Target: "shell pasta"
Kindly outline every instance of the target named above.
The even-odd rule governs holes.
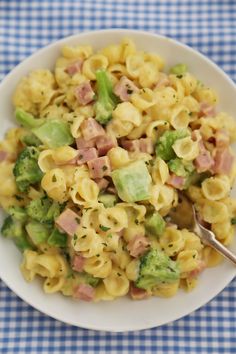
[[[186,195],[193,203],[202,220],[222,244],[229,245],[233,240],[236,221],[236,201],[229,196],[236,174],[236,166],[231,145],[236,139],[236,122],[227,113],[218,111],[218,94],[191,74],[185,64],[178,63],[171,68],[165,67],[165,61],[156,53],[149,53],[139,50],[131,39],[125,38],[119,43],[111,44],[96,51],[89,45],[64,46],[52,71],[45,69],[34,70],[20,80],[13,94],[16,121],[20,127],[10,129],[0,144],[0,205],[7,214],[1,229],[2,236],[11,239],[22,253],[21,272],[26,281],[31,282],[37,277],[41,278],[44,292],[50,294],[58,292],[74,299],[86,301],[109,301],[128,295],[133,301],[153,296],[168,298],[175,295],[180,288],[190,292],[197,285],[205,268],[218,265],[223,258],[209,247],[201,243],[200,239],[187,225],[191,209],[184,202],[182,196]]]

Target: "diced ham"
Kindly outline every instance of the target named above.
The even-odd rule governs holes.
[[[124,138],[122,139],[120,139],[120,145],[125,149],[131,152],[138,151],[139,151],[140,146],[139,145],[139,140],[137,139],[133,140],[129,140]]]
[[[117,146],[117,144],[116,140],[111,138],[110,136],[106,135],[105,135],[97,138],[96,142],[96,146],[98,151],[98,155],[101,156],[102,156],[106,155],[108,151],[112,148]]]
[[[224,148],[226,149],[221,149],[216,151],[216,154],[214,160],[215,162],[212,170],[213,170],[214,173],[223,174],[229,174],[232,168],[233,163],[234,159],[233,155],[230,152],[228,148]]]
[[[107,188],[107,192],[108,192],[115,195],[117,194],[116,188],[114,186],[110,186]]]
[[[150,245],[150,243],[146,237],[142,235],[137,235],[128,243],[127,248],[131,256],[135,257],[135,258],[145,253]]]
[[[90,140],[105,135],[105,132],[102,126],[93,118],[88,118],[82,122],[81,126],[80,126],[82,134],[85,140]]]
[[[1,150],[0,153],[0,162],[7,160],[8,156],[8,153],[5,151]]]
[[[78,299],[86,301],[88,301],[88,302],[93,300],[95,294],[95,290],[91,285],[87,284],[79,284],[74,290],[73,296]]]
[[[215,134],[215,143],[217,148],[219,149],[228,147],[230,143],[230,139],[229,135],[226,130],[220,129],[222,130],[217,130]]]
[[[194,164],[196,167],[197,172],[199,173],[203,172],[210,171],[214,165],[214,160],[211,156],[209,151],[204,152],[206,153],[199,154],[195,160],[194,159]]]
[[[110,163],[108,156],[103,156],[105,157],[101,157],[88,161],[88,165],[91,178],[95,179],[99,178],[103,178],[105,176],[109,176],[111,172],[111,168]]]
[[[81,255],[76,255],[73,257],[72,268],[72,269],[78,272],[82,272],[83,271],[83,267],[85,262],[85,258]]]
[[[214,160],[211,155],[209,151],[205,148],[203,141],[204,140],[200,140],[199,143],[199,154],[194,161],[194,164],[198,173],[209,171],[211,170],[214,165]]]
[[[193,270],[189,273],[189,277],[194,278],[198,276],[206,267],[206,262],[203,260],[199,260],[197,268]]]
[[[102,190],[106,189],[109,184],[109,181],[104,178],[97,178],[99,179],[95,179],[95,181],[97,184],[100,190]]]
[[[85,140],[84,138],[80,137],[78,138],[76,138],[76,142],[77,148],[78,149],[90,148],[95,147],[95,139]]]
[[[65,72],[67,73],[71,76],[72,76],[77,73],[80,72],[81,72],[81,70],[83,62],[82,60],[78,60],[70,64],[66,67]]]
[[[140,151],[144,153],[152,154],[154,151],[153,143],[151,138],[143,138],[139,139],[139,141]]]
[[[93,101],[94,97],[94,92],[89,81],[86,81],[82,83],[75,88],[74,93],[77,100],[81,105],[86,105],[92,101]]]
[[[130,80],[125,76],[124,76],[120,78],[119,82],[115,85],[114,89],[114,93],[122,100],[120,101],[128,101],[131,95],[132,94],[139,91],[138,87]]]
[[[214,106],[206,102],[202,102],[200,105],[200,109],[199,116],[202,117],[202,116],[205,117],[214,117],[216,115],[216,111]]]
[[[185,178],[180,176],[175,175],[177,174],[172,173],[168,179],[167,184],[177,189],[182,190],[184,187],[185,182]]]
[[[149,295],[147,291],[143,289],[135,287],[134,284],[131,283],[130,288],[130,295],[133,300],[139,300],[146,299]]]
[[[154,150],[153,143],[151,138],[141,138],[139,139],[131,140],[125,139],[121,139],[120,143],[123,148],[131,152],[142,152],[150,154],[152,154]]]
[[[98,157],[97,152],[98,151],[94,148],[90,148],[86,149],[87,148],[83,149],[79,149],[78,151],[77,160],[77,164],[80,165],[89,161],[97,158]]]
[[[72,210],[68,208],[64,210],[55,221],[55,223],[58,227],[58,228],[66,233],[71,236],[73,236],[74,235],[76,231],[78,226],[78,222],[79,216]]]
[[[159,76],[156,86],[155,84],[155,89],[157,89],[165,87],[170,85],[170,81],[167,74],[163,73],[162,74],[160,71]]]

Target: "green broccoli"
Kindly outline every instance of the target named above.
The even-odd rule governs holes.
[[[68,123],[62,120],[50,119],[40,126],[36,128],[32,129],[32,131],[41,142],[50,148],[54,148],[66,145],[70,145],[74,142],[74,138],[72,137]]]
[[[39,151],[34,147],[25,147],[19,155],[17,159],[13,169],[13,173],[15,177],[16,184],[20,192],[27,192],[28,189],[31,184],[34,184],[40,182],[42,178],[43,174],[38,165],[38,161]]]
[[[145,200],[149,199],[150,197],[151,177],[146,166],[145,162],[140,160],[141,161],[136,161],[131,163],[127,166],[117,169],[112,172],[112,179],[117,191],[119,197],[124,201],[129,202],[133,202]]]
[[[180,64],[182,63],[178,64],[174,66],[170,69],[170,73],[173,74],[178,75],[176,76],[180,76],[186,73],[188,69],[186,64]]]
[[[58,229],[54,228],[47,241],[48,244],[52,246],[61,247],[66,247],[67,245],[67,234],[60,232]]]
[[[181,139],[189,135],[189,133],[185,130],[172,130],[168,131],[165,131],[161,137],[159,139],[156,146],[156,155],[163,159],[163,160],[168,161],[175,158],[177,156],[176,155],[172,147],[176,140]]]
[[[31,222],[27,223],[25,227],[30,239],[33,243],[33,244],[37,245],[47,241],[48,238],[51,230],[46,226],[36,221],[29,221]]]
[[[142,288],[148,290],[152,290],[153,287],[161,283],[170,283],[174,282],[179,279],[180,275],[180,271],[177,263],[169,258],[165,253],[156,249],[152,249],[141,258],[139,273],[138,279],[136,280],[135,284],[138,288]]]
[[[42,144],[40,140],[33,134],[32,133],[30,134],[24,135],[21,139],[21,141],[24,145],[29,146],[33,146],[37,147],[41,145]]]
[[[95,104],[96,120],[101,124],[107,124],[112,117],[112,112],[118,102],[118,98],[114,95],[113,91],[112,84],[108,76],[106,71],[102,69],[100,69],[96,71],[97,88],[97,94],[98,98],[96,103]]]
[[[161,236],[164,231],[166,223],[165,222],[161,215],[157,212],[156,212],[151,215],[152,216],[147,217],[146,221],[145,222],[145,229],[151,234],[159,237],[160,236]]]
[[[100,280],[100,279],[93,276],[92,275],[85,272],[84,272],[80,274],[80,281],[78,282],[83,283],[85,283],[91,285],[92,287],[96,287],[98,284]]]
[[[116,195],[107,193],[103,193],[105,194],[100,194],[98,198],[98,201],[102,203],[105,207],[106,208],[112,207],[117,203],[118,199],[118,197]]]
[[[33,248],[31,243],[30,243],[24,230],[23,223],[18,220],[14,219],[12,216],[8,216],[4,221],[1,229],[1,233],[4,237],[8,238],[12,238],[17,247],[22,251],[26,249],[31,249]]]
[[[44,196],[44,197],[32,200],[26,207],[26,211],[29,217],[36,221],[44,223],[53,223],[56,217],[58,217],[61,212],[61,210],[62,206],[58,203],[54,201],[53,201],[46,196]]]
[[[26,112],[22,109],[17,107],[15,111],[16,121],[24,127],[30,129],[38,127],[43,124],[46,120],[45,118],[36,118],[32,115],[31,114]]]
[[[25,208],[17,206],[12,206],[7,209],[9,210],[7,210],[10,215],[15,219],[19,221],[24,222],[27,220],[27,214],[25,210]]]
[[[185,161],[179,158],[174,158],[176,159],[173,159],[168,162],[168,166],[170,170],[178,176],[185,177],[189,177],[195,169],[195,168],[192,162],[190,161]]]

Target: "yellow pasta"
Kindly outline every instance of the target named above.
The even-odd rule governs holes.
[[[129,287],[129,282],[125,274],[121,269],[117,268],[113,268],[112,271],[108,277],[103,280],[104,285],[106,290],[111,296],[118,297],[123,296],[128,293]]]
[[[102,252],[104,247],[103,242],[101,236],[96,233],[92,228],[86,228],[86,232],[83,228],[81,229],[79,228],[76,232],[72,240],[71,239],[71,243],[73,247],[76,252],[82,252],[82,255],[86,258],[88,258],[93,257]]]
[[[151,107],[151,106],[155,105],[157,99],[156,98],[154,93],[151,89],[147,88],[143,88],[139,93],[136,93],[132,94],[131,99],[132,102],[134,106],[138,108],[140,111],[144,111]]]
[[[157,184],[161,182],[163,184],[165,184],[167,181],[169,177],[169,170],[168,166],[165,161],[158,157],[157,157],[154,163],[152,170],[152,176],[153,182]]]
[[[114,147],[108,152],[108,156],[111,163],[112,168],[114,169],[119,168],[128,164],[130,160],[128,152],[124,149],[120,147]]]
[[[178,139],[173,145],[173,149],[178,157],[188,161],[194,160],[199,154],[199,145],[197,141],[193,141],[190,137],[185,137],[187,138]]]
[[[202,184],[202,192],[205,198],[209,200],[219,200],[225,198],[228,194],[230,190],[230,184],[229,179],[226,175],[221,177],[217,176],[218,177],[211,177],[204,180]]]
[[[64,173],[61,169],[57,168],[55,168],[45,173],[45,174],[42,179],[41,184],[42,188],[44,189],[48,196],[54,200],[59,202],[63,202],[67,200],[68,199],[66,182],[66,178]]]
[[[180,230],[178,230],[174,227],[167,227],[164,233],[161,237],[160,240],[160,244],[163,249],[164,249],[165,253],[169,255],[169,256],[173,256],[180,252],[180,251],[184,249],[184,237],[182,234]]]
[[[88,273],[91,274],[96,277],[102,278],[106,278],[111,273],[112,267],[112,263],[109,257],[106,253],[101,253],[94,256],[90,258],[87,258],[84,266],[84,270]]]
[[[156,296],[167,298],[174,296],[177,292],[179,287],[179,281],[169,284],[162,284],[158,286],[155,287],[153,291],[153,295]]]
[[[71,187],[70,194],[71,198],[75,204],[81,205],[85,205],[96,204],[97,202],[99,192],[99,188],[96,183],[96,182],[89,178],[84,177],[79,180],[76,184]]]
[[[87,78],[91,80],[95,80],[96,76],[95,77],[95,72],[99,69],[106,69],[108,66],[108,60],[106,57],[106,56],[99,54],[93,54],[95,55],[91,55],[88,59],[86,59],[83,65],[83,70],[82,68],[83,73]]]

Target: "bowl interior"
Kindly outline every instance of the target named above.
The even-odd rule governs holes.
[[[48,295],[44,294],[39,281],[28,284],[23,280],[19,267],[21,256],[11,241],[0,238],[0,276],[11,289],[24,300],[37,309],[54,318],[76,326],[92,329],[114,331],[122,331],[144,329],[164,324],[177,319],[190,313],[210,300],[224,288],[236,274],[236,268],[225,260],[220,266],[206,270],[201,276],[197,288],[192,292],[187,294],[181,291],[174,297],[169,299],[154,298],[138,302],[132,301],[128,298],[124,298],[111,302],[92,303],[78,302],[58,294]],[[128,30],[106,30],[79,34],[59,41],[37,52],[19,65],[5,78],[0,86],[1,125],[0,134],[1,139],[7,129],[14,124],[13,111],[11,100],[14,89],[19,79],[32,70],[38,68],[53,68],[56,59],[59,55],[62,45],[91,44],[96,50],[112,43],[117,43],[124,37],[129,37],[133,39],[139,49],[160,54],[165,60],[167,69],[174,64],[183,62],[187,64],[190,70],[197,78],[218,91],[220,98],[219,108],[233,115],[235,111],[236,88],[232,81],[214,64],[200,54],[188,47],[168,38],[148,33]],[[236,252],[236,242],[230,247]],[[0,221],[2,222],[4,213],[0,213]]]

